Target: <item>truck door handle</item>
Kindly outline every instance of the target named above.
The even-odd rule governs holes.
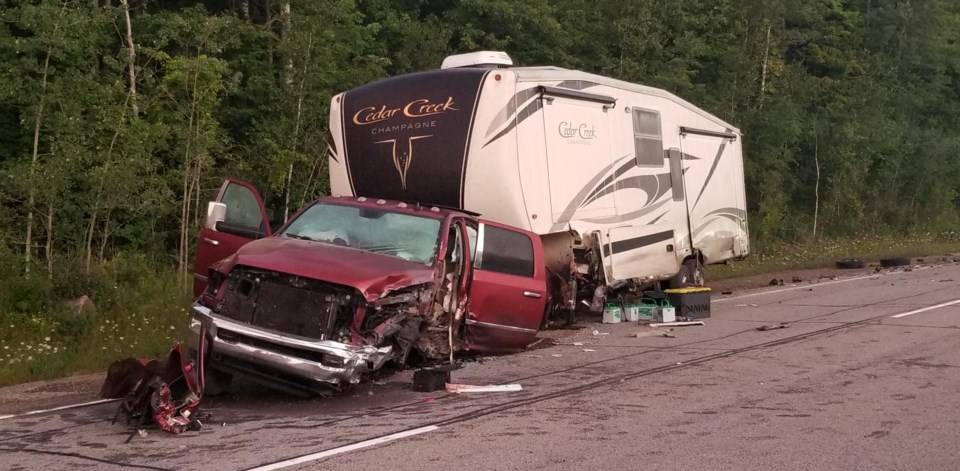
[[[523,296],[531,298],[540,298],[543,296],[539,293],[530,291],[523,291]]]
[[[203,242],[214,246],[218,246],[220,241],[212,239],[211,238],[203,237],[202,240]]]

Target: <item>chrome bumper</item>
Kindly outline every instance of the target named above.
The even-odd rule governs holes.
[[[217,315],[205,306],[194,304],[192,313],[193,319],[190,325],[189,345],[193,350],[198,350],[201,325],[207,329],[209,360],[215,364],[219,359],[228,358],[254,365],[259,369],[296,377],[313,382],[334,385],[359,382],[362,373],[380,369],[392,353],[392,346],[377,348],[372,346],[360,347],[329,340],[316,341],[300,337],[285,335],[251,326]]]

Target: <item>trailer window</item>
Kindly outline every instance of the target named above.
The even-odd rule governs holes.
[[[497,227],[486,225],[484,229],[484,250],[482,262],[482,266],[477,269],[519,276],[530,277],[534,276],[534,255],[532,243],[529,237],[521,233]]]
[[[661,130],[660,114],[656,111],[637,108],[633,108],[633,125],[636,163],[639,166],[650,166],[663,167],[664,157]]]

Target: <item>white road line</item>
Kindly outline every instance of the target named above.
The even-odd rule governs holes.
[[[885,276],[905,273],[905,271],[897,271],[877,273],[868,275],[819,283],[814,283],[789,287],[781,289],[766,291],[712,300],[712,302],[721,302],[757,296],[785,292],[819,286],[823,286],[861,280],[873,278],[880,276]],[[913,268],[913,271],[919,271],[934,267],[925,266]]]
[[[437,430],[438,426],[432,425],[401,432],[336,448],[331,449],[324,451],[278,462],[250,469],[246,471],[271,471],[326,458],[340,454],[401,439],[412,436]]]
[[[960,304],[960,299],[951,301],[919,309],[898,314],[890,316],[893,318],[899,318],[908,316],[937,309],[944,307],[953,305]]]
[[[82,403],[69,405],[43,410],[36,410],[20,414],[0,415],[0,420],[2,420],[40,414],[75,408],[85,407],[100,404],[111,402],[119,401],[119,399],[103,399]]]
[[[819,283],[808,284],[800,286],[793,286],[793,287],[742,295],[714,300],[713,302],[720,302],[757,296],[769,294],[773,294],[818,286],[823,286],[867,279],[889,274],[890,273],[877,273],[871,275]]]

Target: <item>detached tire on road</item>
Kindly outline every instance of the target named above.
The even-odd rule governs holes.
[[[836,267],[840,269],[856,269],[865,268],[866,265],[864,261],[854,258],[849,259],[844,259],[836,261]]]
[[[910,259],[905,257],[895,257],[891,258],[880,259],[880,266],[885,268],[903,266],[910,264]]]

